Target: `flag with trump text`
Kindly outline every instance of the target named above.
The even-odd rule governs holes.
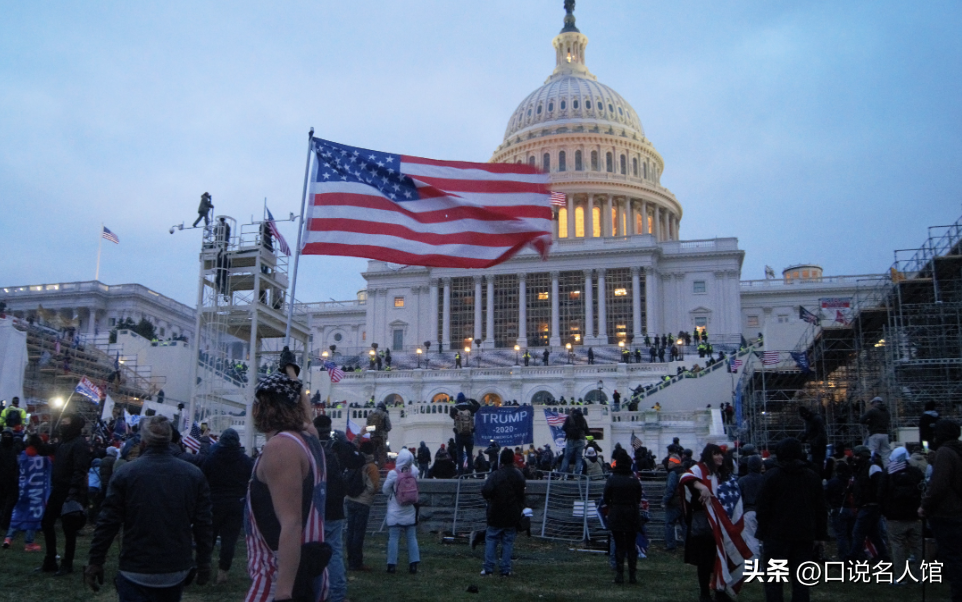
[[[434,160],[358,148],[316,138],[312,142],[315,164],[312,172],[302,254],[353,256],[410,265],[463,268],[484,268],[499,264],[529,245],[546,258],[551,241],[551,211],[548,175],[527,164],[477,163]]]

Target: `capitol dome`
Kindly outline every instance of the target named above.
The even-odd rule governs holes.
[[[682,208],[674,195],[659,182],[664,169],[663,158],[647,138],[637,113],[623,97],[611,88],[599,82],[586,66],[585,55],[588,38],[575,27],[574,0],[567,0],[563,30],[551,41],[555,54],[555,68],[545,82],[522,101],[509,119],[503,141],[494,152],[490,162],[527,163],[549,174],[552,191],[565,194],[564,205],[557,201],[554,207],[554,238],[574,243],[596,238],[623,238],[638,235],[652,235],[655,242],[678,240]]]

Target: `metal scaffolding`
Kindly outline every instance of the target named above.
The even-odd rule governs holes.
[[[858,281],[850,322],[810,327],[793,351],[806,353],[811,371],[792,369],[761,370],[759,365],[750,366],[744,386],[748,439],[766,447],[786,436],[798,436],[805,426],[796,411],[801,405],[820,413],[826,423],[830,444],[848,446],[862,442],[864,433],[858,421],[870,399],[881,396],[891,412],[894,438],[905,442],[917,440],[913,431],[927,406],[934,406],[941,416],[958,418],[962,409],[962,217],[952,225],[929,227],[927,239],[919,249],[895,250],[895,262],[886,275]]]

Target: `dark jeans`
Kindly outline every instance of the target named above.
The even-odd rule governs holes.
[[[229,571],[235,552],[236,545],[243,523],[245,504],[243,499],[235,500],[222,500],[212,504],[212,519],[213,543],[216,544],[217,537],[220,536],[221,542],[218,565],[220,570]]]
[[[628,566],[629,574],[634,575],[636,571],[637,561],[636,533],[633,531],[613,531],[612,536],[615,546],[615,566],[616,572],[620,574],[624,572],[624,567],[626,556]]]
[[[6,531],[10,525],[13,510],[19,497],[18,481],[14,481],[8,484],[0,492],[0,530]]]
[[[864,542],[867,536],[876,549],[879,558],[888,561],[889,557],[884,541],[881,535],[880,522],[880,509],[877,505],[860,508],[857,512],[852,533],[851,548],[848,554],[847,560],[859,560],[863,556]]]
[[[347,524],[346,543],[348,568],[352,570],[360,569],[363,565],[363,547],[370,510],[371,506],[350,500],[346,500],[346,515]]]
[[[836,537],[838,558],[847,558],[851,552],[852,542],[852,533],[855,522],[855,512],[849,508],[843,508],[839,509],[833,509],[831,513],[832,528]]]
[[[67,498],[69,492],[65,489],[53,489],[48,500],[41,522],[41,527],[44,535],[46,556],[45,563],[54,563],[57,555],[57,541],[55,525],[57,520],[60,516],[63,505]],[[65,543],[64,553],[61,558],[61,566],[72,567],[76,548],[77,531],[64,527]]]
[[[473,470],[473,435],[469,435],[457,434],[455,438],[457,469],[457,474],[470,474]],[[465,470],[464,463],[467,460],[468,467]]]
[[[950,584],[952,602],[962,602],[962,518],[928,518],[929,524],[934,533],[938,548],[937,558],[943,563],[942,575],[946,577]]]
[[[665,507],[665,525],[664,536],[667,551],[676,549],[677,541],[675,535],[675,528],[676,524],[681,527],[682,535],[681,543],[684,543],[686,536],[687,526],[685,522],[683,508],[672,506]]]
[[[180,602],[182,594],[184,588],[183,584],[165,588],[150,588],[139,585],[127,579],[118,573],[114,581],[115,585],[117,589],[119,602]]]
[[[767,539],[763,541],[765,566],[767,567],[770,559],[788,560],[789,578],[792,585],[792,602],[808,602],[810,598],[810,588],[799,583],[795,578],[798,567],[802,563],[813,559],[814,541],[804,541],[802,542]],[[777,582],[765,582],[766,602],[783,602],[783,583]]]

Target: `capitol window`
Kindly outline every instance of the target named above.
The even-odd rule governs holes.
[[[614,296],[619,297],[627,296],[627,289],[623,288],[618,288],[614,290]]]
[[[566,171],[566,155],[565,151],[560,151],[558,158],[558,171]],[[545,155],[546,157],[549,155]],[[547,172],[547,167],[546,170]]]
[[[333,340],[336,342],[342,342],[340,341],[344,338],[343,337],[341,333],[336,333],[335,335],[334,333]]]
[[[638,175],[638,159],[633,157],[632,162],[632,175],[635,177],[639,176]]]
[[[584,208],[579,206],[575,208],[575,237],[580,238],[586,237],[585,236]]]
[[[537,296],[538,300],[547,300],[549,297],[549,293],[547,292],[538,292]]]
[[[591,101],[586,99],[585,104],[586,109],[590,110],[591,108]]]
[[[404,306],[404,298],[403,296],[399,296],[394,298],[394,307],[399,308],[403,308]]]
[[[703,294],[707,292],[706,285],[706,281],[702,280],[697,280],[693,282],[693,293],[698,294]]]
[[[562,206],[563,207],[559,207],[558,214],[558,238],[568,238],[568,219],[567,208]]]
[[[610,112],[614,112],[614,110],[613,105],[609,103],[608,106],[609,113]]]
[[[575,171],[582,171],[583,169],[582,150],[576,150],[575,155]]]
[[[747,318],[747,327],[759,327],[759,315],[749,315]]]
[[[548,107],[548,112],[552,112],[554,107],[554,106],[553,102],[549,102]]]
[[[579,102],[576,98],[574,101],[573,99],[573,109],[578,109],[579,107]]]
[[[542,170],[546,173],[550,171],[550,154],[548,153],[544,153],[543,156],[543,163]]]
[[[613,158],[612,153],[608,152],[606,154],[606,171],[609,172],[613,172]]]
[[[535,166],[535,158],[534,156],[530,156],[528,160],[529,165],[533,167]]]
[[[532,112],[533,111],[529,108],[527,111],[527,116],[530,117]]]
[[[643,165],[643,175],[644,179],[648,179],[648,165],[647,160]]]
[[[537,109],[536,113],[540,115],[542,111],[542,105],[539,104],[537,108]]]
[[[598,155],[598,151],[591,151],[591,171],[599,171]]]
[[[561,100],[560,103],[560,108],[562,111],[566,109],[566,102],[565,100]]]
[[[623,111],[622,107],[619,106],[618,109],[619,115],[623,115]]]
[[[601,208],[598,206],[594,206],[592,209],[592,237],[602,237],[601,229],[602,221],[601,212]]]
[[[626,165],[626,156],[621,154],[620,159],[620,172],[622,175],[626,175],[627,170]]]

